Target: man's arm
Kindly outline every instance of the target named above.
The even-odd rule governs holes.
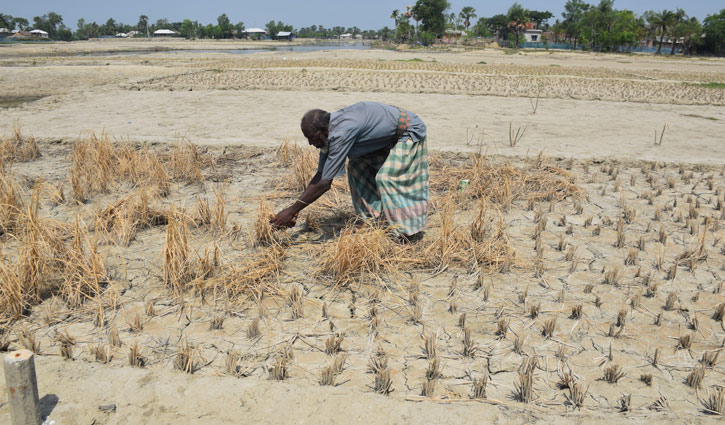
[[[294,217],[297,214],[303,209],[314,202],[325,193],[330,190],[332,184],[332,180],[321,180],[321,172],[317,172],[307,187],[299,198],[297,199],[293,205],[279,212],[276,216],[272,218],[271,223],[279,227],[287,227]]]

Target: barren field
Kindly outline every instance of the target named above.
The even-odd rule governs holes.
[[[273,52],[253,54],[201,53],[184,50],[260,47],[241,43],[138,43],[132,42],[0,47],[0,81],[5,109],[0,109],[0,277],[1,350],[27,348],[35,351],[44,414],[57,423],[238,423],[240,419],[263,423],[467,423],[474,420],[499,423],[716,422],[725,411],[724,372],[719,356],[725,344],[725,243],[722,238],[725,209],[724,90],[725,61],[538,52],[509,55],[497,50]],[[304,146],[297,126],[303,111],[315,107],[336,108],[361,100],[382,100],[418,112],[430,128],[432,207],[425,238],[409,246],[393,243],[382,226],[355,222],[344,178],[325,197],[303,212],[295,229],[276,232],[266,223],[270,213],[292,203],[316,168],[315,150]],[[8,418],[5,392],[0,397],[0,417]],[[135,53],[143,48],[181,52]]]

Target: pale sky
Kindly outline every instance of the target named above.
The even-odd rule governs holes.
[[[146,14],[152,23],[161,17],[173,22],[187,18],[198,21],[203,24],[216,23],[216,17],[225,12],[233,23],[241,21],[248,27],[263,27],[269,20],[282,21],[297,28],[313,25],[356,27],[363,29],[379,29],[385,26],[393,27],[393,21],[389,17],[393,9],[404,9],[407,4],[414,4],[415,0],[386,1],[382,0],[280,0],[276,1],[222,0],[114,0],[40,0],[24,1],[6,1],[0,8],[0,13],[27,18],[32,23],[32,17],[53,11],[62,15],[65,24],[74,29],[78,19],[83,18],[88,22],[95,21],[100,25],[112,16],[118,22],[134,25],[138,22],[138,15]],[[671,0],[615,0],[615,8],[633,10],[637,15],[647,10],[655,10],[683,8],[690,15],[702,20],[709,14],[714,14],[725,8],[725,2],[712,0],[692,0],[688,2]],[[504,13],[514,1],[496,2],[481,0],[450,0],[452,11],[458,13],[463,6],[471,6],[475,8],[479,17]],[[525,8],[537,10],[548,10],[556,15],[549,23],[560,17],[566,0],[518,0]],[[590,0],[589,3],[598,3],[598,0]]]

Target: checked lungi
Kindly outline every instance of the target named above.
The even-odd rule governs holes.
[[[401,110],[397,135],[398,140],[389,151],[383,151],[348,160],[348,178],[354,207],[357,213],[368,218],[379,218],[383,216],[393,228],[394,233],[410,236],[422,231],[426,224],[429,199],[429,171],[426,138],[416,142],[404,134],[408,123],[407,113]]]

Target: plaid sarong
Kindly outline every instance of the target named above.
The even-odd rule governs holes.
[[[368,218],[380,218],[382,214],[397,233],[410,236],[422,231],[426,224],[429,196],[429,174],[426,139],[416,142],[406,136],[399,139],[389,152],[384,151],[348,160],[348,178],[354,207],[357,213]],[[405,127],[395,135],[401,137],[407,126],[407,113],[401,110],[401,124]]]

